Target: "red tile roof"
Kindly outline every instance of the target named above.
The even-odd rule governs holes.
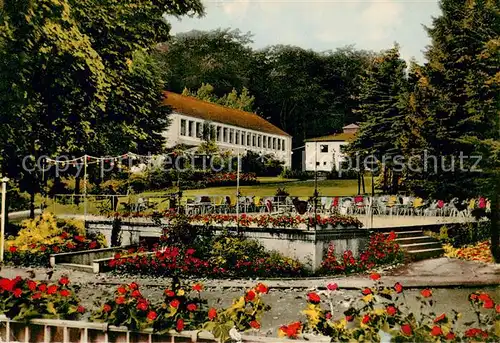
[[[355,136],[355,133],[340,133],[336,134],[333,134],[325,136],[314,138],[310,138],[305,140],[305,142],[309,142],[330,141],[345,141],[349,142],[353,140]]]
[[[176,93],[165,91],[165,98],[163,103],[172,107],[174,111],[185,115],[194,117],[208,121],[216,122],[254,130],[271,134],[289,136],[290,135],[258,115],[254,113],[247,112],[240,110],[229,108],[216,104],[208,102],[188,96],[184,96]]]

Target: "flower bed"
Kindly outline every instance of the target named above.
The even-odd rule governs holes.
[[[114,259],[109,262],[109,267],[116,272],[135,275],[169,276],[178,275],[219,278],[234,277],[289,277],[305,275],[306,273],[303,264],[274,252],[268,252],[256,241],[241,237],[221,236],[206,244],[211,248],[209,252],[190,247],[168,246],[156,247],[152,253],[145,254],[143,249],[137,252],[131,252],[125,255],[116,254]]]
[[[484,241],[474,245],[470,245],[460,248],[455,248],[450,244],[444,244],[443,248],[445,251],[445,256],[452,258],[455,258],[467,260],[478,261],[486,263],[493,263],[494,261],[493,257],[491,253],[491,245],[489,241]]]
[[[209,176],[204,180],[206,187],[233,186],[237,184],[237,172],[230,172],[228,173],[216,173]],[[240,179],[240,185],[254,185],[259,183],[259,182],[255,173],[240,173],[239,177]]]
[[[319,274],[347,274],[361,272],[370,270],[377,266],[395,264],[404,261],[404,253],[395,240],[397,236],[393,231],[389,235],[377,233],[371,235],[369,243],[366,249],[360,254],[359,258],[355,258],[352,251],[348,250],[344,252],[340,260],[336,257],[334,246],[330,245],[326,256],[321,265]]]
[[[237,219],[241,228],[249,227],[270,228],[298,228],[301,226],[308,227],[313,227],[316,225],[321,228],[335,228],[339,226],[355,228],[361,228],[363,225],[357,218],[344,215],[333,215],[325,216],[317,215],[316,221],[312,216],[289,214],[276,214],[272,215],[268,214],[251,215],[244,213],[237,216],[234,214],[218,214],[188,215],[188,218],[191,223],[198,223],[209,226],[237,226]],[[159,218],[163,218],[169,221],[176,220],[180,215],[173,211],[167,211],[162,214],[156,214],[152,217]],[[129,216],[139,218],[151,218],[152,214],[138,213],[114,213],[114,215],[125,217]]]
[[[6,243],[5,261],[14,265],[33,266],[49,266],[51,254],[96,249],[107,246],[103,236],[92,234],[86,234],[82,223],[75,221],[67,221],[57,220],[51,213],[46,213],[33,220],[28,220],[23,222],[23,227],[16,238],[9,239]]]
[[[4,278],[0,279],[0,313],[4,314],[9,318],[15,320],[26,321],[33,318],[74,319],[78,319],[81,314],[85,312],[85,309],[79,305],[79,300],[74,289],[69,285],[70,281],[67,277],[61,277],[57,283],[50,283],[42,281],[36,281],[29,279],[24,279],[19,276],[13,279],[8,279]]]
[[[460,322],[461,314],[451,309],[451,314],[436,314],[433,310],[432,289],[423,289],[417,299],[421,301],[420,313],[415,313],[406,304],[403,285],[397,283],[392,287],[384,287],[380,282],[380,274],[371,274],[371,278],[374,282],[374,287],[363,289],[360,293],[360,299],[348,308],[344,313],[344,317],[339,319],[333,319],[331,313],[335,310],[331,295],[339,290],[336,284],[329,284],[326,291],[313,292],[307,293],[307,308],[301,312],[307,317],[305,322],[299,321],[280,327],[279,334],[283,337],[296,338],[307,332],[314,333],[330,337],[332,341],[353,342],[365,341],[404,342],[496,342],[500,341],[500,304],[496,304],[491,296],[485,293],[470,293],[469,300],[473,310],[476,314],[477,321],[464,323]]]

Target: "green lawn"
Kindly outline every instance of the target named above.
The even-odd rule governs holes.
[[[283,179],[276,177],[259,178],[260,184],[251,186],[240,186],[240,193],[245,196],[257,196],[261,197],[272,196],[275,194],[277,188],[284,188],[292,196],[296,196],[305,198],[313,195],[314,189],[314,181],[302,181]],[[318,180],[318,189],[320,196],[352,196],[357,194],[357,180]],[[69,201],[65,204],[61,203],[61,199],[55,202],[51,199],[47,200],[48,209],[56,214],[84,214],[84,208],[83,201],[77,206]],[[168,201],[154,197],[178,191],[175,188],[163,191],[149,192],[138,195],[134,195],[120,198],[120,204],[125,203],[135,203],[139,197],[145,196],[152,197],[150,201],[158,204],[157,209],[166,209],[168,205]],[[206,195],[211,196],[219,195],[223,196],[230,195],[235,195],[236,187],[214,187],[208,188],[182,191],[185,197]],[[95,201],[94,196],[89,196],[87,205],[88,213],[93,214],[98,214],[101,207],[110,207],[109,202],[103,201]],[[365,180],[365,186],[368,193],[371,191],[371,179],[367,177]],[[43,199],[39,197],[36,202],[40,203]],[[122,205],[119,205],[119,209],[122,209]]]

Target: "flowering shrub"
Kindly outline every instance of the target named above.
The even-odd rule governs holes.
[[[404,253],[395,240],[397,236],[393,231],[389,234],[373,234],[366,249],[361,253],[358,259],[355,258],[351,250],[346,250],[343,254],[340,261],[335,254],[334,246],[330,245],[326,255],[320,267],[320,273],[325,274],[351,273],[367,271],[375,267],[375,266],[391,264],[402,262],[404,258]]]
[[[209,176],[205,179],[206,186],[208,187],[229,186],[236,185],[237,179],[237,172],[230,172],[228,173],[216,173]],[[240,173],[240,185],[254,185],[259,183],[259,182],[255,173]]]
[[[467,246],[460,248],[455,248],[450,244],[444,244],[443,247],[445,251],[445,256],[452,258],[456,258],[460,259],[478,261],[488,263],[492,263],[494,262],[490,247],[491,247],[490,241],[485,241],[476,244]]]
[[[303,265],[292,259],[273,252],[266,251],[257,241],[237,236],[223,236],[216,237],[206,244],[211,248],[208,252],[189,247],[166,246],[159,248],[151,253],[134,253],[124,256],[117,254],[114,259],[109,262],[109,266],[119,273],[138,274],[160,276],[167,276],[178,275],[212,277],[257,276],[296,276],[305,274]]]
[[[101,322],[106,322],[112,325],[119,326],[126,326],[132,330],[139,330],[151,326],[157,315],[151,306],[148,300],[142,296],[137,283],[133,282],[131,284],[119,286],[115,292],[113,298],[109,299],[97,310],[92,313],[91,320]]]
[[[57,220],[51,213],[45,213],[35,219],[23,221],[23,227],[15,239],[11,239],[6,242],[7,247],[5,255],[5,261],[17,265],[34,266],[38,265],[43,266],[48,266],[50,254],[101,248],[106,244],[105,240],[102,235],[86,235],[84,227],[81,222],[71,220],[65,221]]]
[[[214,308],[209,311],[209,321],[203,325],[203,329],[211,332],[216,338],[222,342],[227,342],[230,338],[231,329],[240,332],[247,331],[253,329],[258,330],[261,326],[261,317],[264,312],[269,310],[271,307],[263,303],[261,295],[268,293],[268,287],[260,282],[256,287],[247,291],[244,296],[234,300],[232,305],[228,308],[217,312]]]
[[[175,277],[171,287],[164,290],[164,300],[158,304],[153,304],[143,297],[136,283],[119,286],[115,292],[113,297],[106,300],[91,316],[92,321],[105,322],[118,326],[125,326],[131,330],[137,330],[152,327],[155,333],[163,334],[173,330],[180,332],[184,330],[206,330],[211,332],[221,343],[230,340],[230,330],[241,332],[253,329],[259,329],[262,314],[271,308],[263,303],[260,295],[268,293],[268,287],[261,283],[249,290],[241,297],[233,301],[232,305],[226,309],[209,308],[206,301],[201,298],[203,284],[195,283],[189,288],[183,286]]]
[[[450,315],[443,313],[433,313],[432,306],[436,303],[432,298],[432,289],[423,289],[417,299],[422,303],[420,314],[415,314],[405,303],[403,286],[398,282],[392,287],[383,287],[379,280],[380,275],[376,274],[371,276],[375,282],[375,287],[362,289],[359,300],[360,306],[352,305],[344,312],[344,318],[338,319],[333,319],[331,314],[334,308],[332,297],[339,287],[328,286],[326,291],[312,292],[307,295],[307,307],[302,313],[308,318],[304,324],[300,322],[280,328],[279,336],[297,337],[302,331],[306,331],[331,337],[333,341],[373,341],[416,342],[498,342],[500,338],[500,306],[495,304],[492,298],[487,293],[472,293],[469,298],[477,316],[477,322],[460,323],[461,314],[455,311]],[[327,306],[327,311],[322,305],[323,300]]]
[[[295,214],[267,214],[249,215],[244,213],[239,215],[239,224],[240,228],[255,226],[261,228],[297,228],[301,225],[308,226],[315,226],[314,218],[307,216],[303,216]],[[208,226],[220,225],[231,226],[236,226],[237,222],[237,218],[236,214],[198,214],[186,216],[191,223],[202,223]],[[335,214],[324,217],[320,215],[317,216],[317,225],[322,228],[326,228],[330,225],[334,227],[338,225],[347,226],[351,226],[359,228],[363,225],[357,218],[344,215]],[[151,214],[144,213],[112,213],[113,216],[119,215],[125,217],[130,215],[134,217],[151,217]],[[163,218],[171,221],[176,219],[179,215],[174,211],[167,211],[163,213]]]
[[[75,294],[75,290],[69,285],[70,281],[67,277],[63,277],[56,283],[50,283],[25,279],[18,276],[14,279],[0,278],[0,312],[13,320],[22,320],[27,321],[33,318],[72,319],[76,319],[86,310],[79,304],[79,300]]]

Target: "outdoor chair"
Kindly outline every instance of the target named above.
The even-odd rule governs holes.
[[[255,212],[261,212],[265,210],[265,206],[263,204],[261,200],[261,197],[255,196],[253,199],[253,201]]]
[[[357,196],[355,197],[354,198],[354,203],[353,214],[363,214],[367,211],[366,210],[365,200],[363,196]]]
[[[386,215],[388,210],[387,208],[386,199],[385,197],[379,197],[374,200],[375,201],[374,208],[374,213],[381,215]]]
[[[419,197],[416,197],[413,201],[412,205],[413,207],[413,213],[417,215],[423,215],[424,205],[423,199]]]
[[[424,210],[424,216],[433,216],[437,215],[438,208],[437,210],[438,203],[436,200],[429,205],[429,207]]]
[[[386,206],[389,212],[389,215],[398,214],[399,207],[400,205],[399,200],[397,196],[393,195],[394,196],[390,196],[386,204]]]
[[[331,211],[333,200],[331,197],[323,197],[321,198],[322,212],[326,214],[327,213],[331,213]]]
[[[225,207],[224,200],[225,200],[223,196],[215,196],[213,202],[213,208],[215,213],[221,213],[225,211],[224,209]]]
[[[411,215],[413,212],[413,202],[411,197],[407,196],[400,198],[401,200],[401,205],[399,210],[399,214],[404,215]]]
[[[351,214],[352,210],[353,200],[350,198],[345,198],[343,199],[339,210],[340,214],[344,215]]]
[[[331,213],[334,214],[339,212],[339,208],[340,198],[338,197],[334,197],[332,200],[332,204],[330,210]]]
[[[473,211],[476,207],[476,199],[472,198],[474,199],[470,199],[467,209],[467,215],[468,217],[472,216],[472,213]]]

